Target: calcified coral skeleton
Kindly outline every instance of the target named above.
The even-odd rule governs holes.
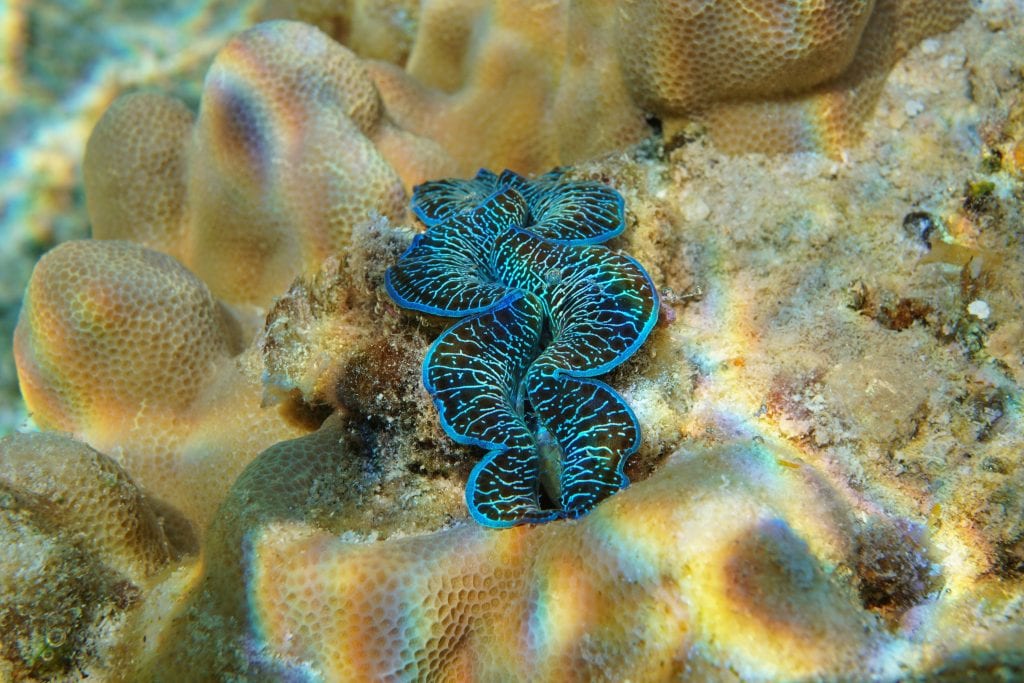
[[[312,27],[292,22],[269,22],[240,35],[219,53],[208,75],[197,121],[180,103],[154,95],[132,95],[114,104],[91,139],[84,169],[90,213],[97,237],[143,238],[146,245],[171,252],[209,283],[215,294],[230,301],[263,304],[332,251],[343,248],[354,223],[377,213],[394,219],[404,216],[404,190],[429,178],[469,174],[483,165],[533,173],[627,147],[650,134],[645,115],[661,118],[669,135],[693,121],[706,125],[717,143],[732,151],[822,150],[832,155],[854,144],[892,65],[921,38],[951,28],[967,14],[967,0],[834,0],[730,3],[687,0],[517,2],[469,0],[425,2],[416,14],[416,33],[405,66],[359,58]],[[387,34],[392,13],[354,9],[341,2],[340,15],[322,25],[376,27]],[[384,56],[352,37],[352,47],[370,56],[403,60],[406,51]],[[237,253],[235,264],[210,257],[230,244]]]
[[[416,37],[405,69],[377,62],[369,65],[389,116],[409,132],[437,141],[456,161],[461,174],[481,165],[506,165],[522,172],[538,172],[549,166],[574,162],[636,142],[647,134],[644,113],[661,118],[669,135],[693,121],[707,126],[716,142],[733,151],[821,150],[833,154],[856,142],[860,124],[870,114],[888,71],[908,48],[926,36],[951,28],[968,13],[967,0],[850,0],[710,2],[703,0],[644,0],[624,2],[569,0],[542,4],[471,0],[447,0],[422,3]],[[481,121],[489,122],[478,135],[467,134]]]

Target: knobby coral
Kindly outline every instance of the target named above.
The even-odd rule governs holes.
[[[339,3],[334,20],[323,16],[323,2],[295,16],[318,16],[321,27],[359,27],[360,34],[334,29],[363,59],[311,26],[289,21],[266,22],[237,36],[217,54],[207,77],[197,118],[177,100],[154,94],[129,94],[114,103],[90,139],[84,167],[90,217],[97,237],[145,237],[146,245],[170,252],[207,281],[218,298],[264,305],[299,273],[345,245],[352,224],[374,213],[401,218],[405,189],[428,178],[470,173],[480,166],[507,166],[525,174],[578,162],[637,143],[650,133],[647,117],[661,119],[669,136],[693,122],[706,126],[716,142],[733,151],[823,150],[834,155],[857,141],[859,126],[870,113],[893,64],[921,38],[953,27],[968,13],[968,0],[856,0],[707,2],[694,0],[511,2],[488,0],[436,0],[411,11],[407,0],[360,11],[357,3]],[[393,35],[398,16],[407,17],[402,35],[415,35],[407,49],[375,46],[366,35]],[[232,262],[210,256],[229,244],[243,245]]]
[[[553,165],[573,163],[634,143],[648,134],[644,114],[659,118],[670,136],[693,122],[707,128],[715,142],[732,151],[822,150],[833,155],[857,142],[860,126],[870,114],[890,69],[920,39],[954,27],[970,11],[967,0],[748,0],[718,3],[702,0],[565,1],[521,4],[502,0],[437,0],[420,5],[416,34],[405,67],[370,61],[369,68],[390,117],[410,133],[437,141],[454,159],[461,174],[481,165],[507,165],[521,172],[538,172]]]
[[[194,538],[177,513],[149,498],[114,460],[65,436],[52,433],[12,434],[0,440],[0,544],[5,549],[0,556],[0,680],[55,680],[74,671],[92,671],[112,655],[113,635],[124,635],[132,609],[138,606],[144,592],[156,584],[164,567],[197,550]]]
[[[331,680],[639,680],[718,679],[728,670],[746,680],[831,677],[891,642],[883,625],[860,604],[846,569],[857,560],[849,536],[856,523],[854,510],[810,467],[789,467],[786,446],[749,445],[679,455],[654,476],[613,497],[581,521],[519,527],[497,535],[467,524],[431,534],[364,544],[284,514],[249,527],[244,539],[248,596],[242,601],[260,661],[293,669],[295,677]]]
[[[202,531],[236,475],[258,452],[278,441],[307,432],[279,410],[262,410],[259,371],[248,368],[243,351],[244,325],[213,297],[205,284],[168,255],[122,240],[82,240],[65,243],[44,256],[37,264],[27,289],[13,345],[23,395],[36,423],[43,429],[66,432],[116,459],[149,493],[179,509]]]
[[[394,144],[415,146],[385,121],[378,94],[359,58],[314,28],[293,22],[269,22],[237,35],[219,52],[205,79],[198,118],[175,99],[152,93],[138,93],[119,98],[98,123],[85,152],[84,179],[93,236],[102,239],[129,239],[175,256],[224,301],[264,306],[285,290],[296,275],[316,269],[325,257],[346,247],[352,226],[378,216],[403,219],[406,195],[395,169],[402,164],[385,160],[379,150]]]
[[[640,347],[657,321],[658,299],[653,283],[638,262],[598,245],[624,229],[623,200],[613,189],[594,183],[570,182],[554,171],[532,182],[514,173],[482,171],[471,181],[446,180],[417,186],[412,209],[430,226],[386,274],[387,291],[398,304],[422,312],[461,318],[434,341],[423,362],[423,380],[436,405],[445,431],[456,441],[490,450],[469,475],[466,496],[471,515],[482,524],[501,527],[581,515],[628,482],[622,467],[640,443],[639,425],[628,404],[608,385],[595,379],[625,361]],[[550,509],[540,499],[540,482],[557,507]]]

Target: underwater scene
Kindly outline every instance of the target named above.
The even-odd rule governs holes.
[[[383,681],[1024,682],[1024,0],[7,0],[0,5],[0,682]]]

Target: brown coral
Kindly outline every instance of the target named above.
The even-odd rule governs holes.
[[[84,170],[95,237],[127,237],[175,255],[221,298],[230,302],[264,305],[284,290],[296,275],[316,268],[325,256],[345,248],[353,225],[379,215],[395,219],[405,216],[405,195],[400,179],[374,146],[374,140],[384,148],[416,144],[383,120],[377,93],[358,59],[314,28],[293,22],[270,22],[238,35],[219,52],[207,75],[198,117],[193,127],[188,126],[190,115],[180,103],[155,95],[130,95],[115,103],[98,126],[87,148]]]
[[[666,0],[625,5],[619,17],[618,47],[630,87],[641,105],[652,111],[685,113],[699,110],[709,101],[753,99],[780,93],[805,90],[839,75],[850,65],[874,5],[874,0],[820,0],[816,2],[774,2],[750,0],[728,3],[687,0]]]
[[[144,590],[155,584],[157,573],[184,552],[195,552],[194,540],[177,534],[179,524],[157,511],[117,463],[84,445],[58,434],[13,434],[0,441],[0,542],[5,550],[0,556],[0,678],[11,680],[69,679],[74,673],[108,665],[125,626],[128,612],[137,605]]]
[[[22,492],[46,500],[49,516],[68,533],[78,536],[85,547],[100,556],[105,563],[136,582],[146,579],[169,561],[174,551],[165,534],[160,518],[129,476],[115,461],[72,439],[52,433],[13,434],[0,441],[0,479]]]
[[[212,297],[205,285],[169,256],[127,242],[110,240],[69,242],[48,253],[37,265],[27,290],[15,340],[15,353],[23,395],[36,422],[43,428],[69,432],[102,452],[111,453],[148,491],[178,507],[202,529],[235,475],[259,450],[276,441],[302,433],[304,426],[291,424],[278,410],[261,410],[259,381],[243,373],[233,358],[241,349],[240,324]]]
[[[926,37],[953,28],[968,15],[969,5],[963,0],[936,2],[925,0],[876,0],[853,56],[847,67],[832,77],[809,88],[782,88],[762,91],[759,97],[707,102],[701,117],[707,124],[716,144],[729,151],[762,151],[766,152],[818,150],[834,155],[856,143],[863,123],[871,115],[891,68],[911,47]],[[663,113],[670,126],[679,126],[687,111],[670,107]],[[850,4],[837,1],[836,7]],[[818,8],[808,9],[814,14]]]
[[[187,676],[190,671],[215,669],[222,675],[259,672],[269,680],[280,680],[282,662],[260,656],[253,656],[246,579],[253,536],[268,525],[286,520],[340,533],[367,538],[434,529],[463,510],[461,489],[439,480],[426,484],[405,468],[393,469],[357,435],[352,422],[339,415],[328,418],[316,433],[276,444],[259,455],[236,480],[205,541],[203,571],[191,584],[179,611],[171,615],[169,627],[160,640],[149,643],[155,657],[145,662],[139,679],[175,680]],[[429,503],[413,506],[395,505],[393,501],[420,487]]]
[[[382,678],[562,680],[668,680],[705,667],[705,675],[734,671],[745,677],[816,676],[851,669],[879,636],[848,580],[834,568],[853,561],[853,549],[846,540],[854,520],[848,507],[810,468],[787,468],[776,463],[783,453],[765,446],[739,447],[682,456],[647,481],[635,484],[581,520],[496,532],[471,525],[377,543],[357,542],[367,528],[408,531],[410,518],[400,510],[389,510],[382,521],[366,493],[353,490],[334,469],[353,467],[352,441],[338,437],[340,424],[327,423],[322,432],[267,451],[240,478],[220,516],[207,550],[216,561],[203,588],[225,579],[233,598],[227,611],[201,589],[167,645],[156,671],[173,678],[175,667],[192,667],[187,658],[223,652],[224,643],[211,644],[203,628],[230,613],[229,624],[250,625],[251,632],[233,634],[238,652],[255,637],[261,646],[248,665],[263,673],[296,667],[314,670],[326,680],[378,680]],[[708,647],[716,653],[715,666],[700,658]],[[358,533],[334,536],[345,527]]]
[[[870,114],[888,71],[904,52],[925,36],[951,28],[968,13],[966,0],[878,0],[797,2],[672,0],[606,3],[579,0],[527,5],[479,0],[446,0],[422,6],[418,30],[405,70],[389,64],[370,64],[389,116],[411,133],[435,140],[455,159],[462,174],[486,165],[535,172],[623,147],[645,136],[644,111],[665,121],[669,136],[693,120],[708,125],[716,142],[733,151],[821,150],[833,154],[855,142],[860,124]]]
[[[219,53],[208,75],[193,139],[189,141],[182,188],[180,131],[188,116],[156,95],[115,105],[93,139],[86,165],[92,215],[99,236],[142,230],[121,224],[140,203],[130,189],[153,176],[166,200],[138,213],[146,226],[155,218],[166,223],[174,207],[185,203],[182,260],[227,300],[265,303],[297,274],[345,244],[352,226],[375,210],[391,218],[403,215],[401,190],[431,177],[472,174],[480,166],[538,172],[623,148],[648,135],[645,114],[664,120],[669,136],[693,120],[706,124],[717,142],[733,151],[841,150],[853,144],[893,64],[921,38],[954,26],[967,13],[967,1],[910,0],[716,3],[688,0],[605,3],[583,0],[522,4],[491,0],[438,0],[414,10],[405,3],[359,2],[331,10],[315,3],[268,13],[312,18],[369,60],[362,61],[315,29],[293,22],[268,22],[238,36]],[[157,135],[152,144],[139,140],[147,106]],[[238,253],[234,263],[209,255],[229,249]],[[378,50],[381,34],[393,38],[392,49]],[[168,162],[158,169],[151,164],[161,154]]]
[[[182,258],[186,208],[185,185],[186,144],[195,117],[180,100],[154,93],[143,92],[122,97],[114,102],[92,132],[85,154],[84,183],[93,236],[98,239],[125,239]]]
[[[523,5],[505,2],[445,2],[429,3],[421,8],[419,30],[405,72],[389,64],[371,63],[370,68],[390,117],[411,133],[434,140],[456,160],[458,173],[469,174],[481,166],[535,172],[588,158],[635,142],[648,133],[641,111],[631,102],[618,67],[613,38],[608,32],[611,7],[595,7],[588,3],[561,2]]]

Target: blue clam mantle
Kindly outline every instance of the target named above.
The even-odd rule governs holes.
[[[616,191],[599,183],[567,181],[556,171],[530,181],[508,170],[498,175],[482,169],[474,179],[432,181],[414,188],[412,210],[428,227],[386,274],[387,292],[398,305],[430,314],[460,318],[431,345],[423,364],[423,382],[435,402],[443,428],[455,441],[489,450],[470,475],[465,496],[472,517],[485,526],[503,527],[582,515],[629,482],[622,468],[641,440],[634,413],[614,389],[596,378],[629,358],[645,341],[657,319],[658,299],[652,281],[636,260],[598,245],[624,230],[624,201]],[[541,481],[552,504],[541,502]]]

